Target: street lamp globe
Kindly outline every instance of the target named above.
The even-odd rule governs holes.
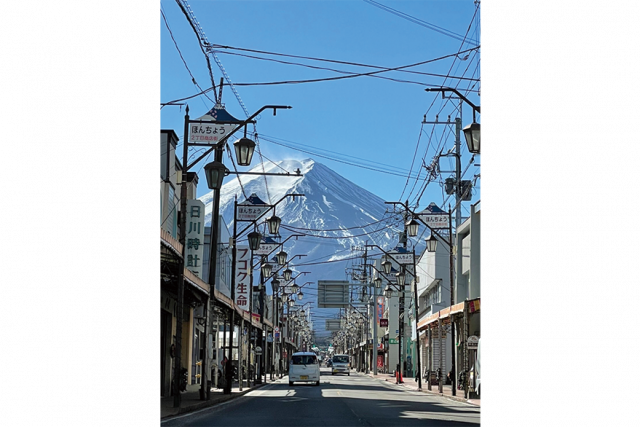
[[[392,294],[392,290],[390,286],[391,285],[387,285],[384,291],[385,295],[387,298],[391,298]]]
[[[291,280],[292,272],[292,270],[288,268],[283,272],[283,274],[284,280],[287,281]]]
[[[222,163],[217,161],[214,161],[204,166],[204,170],[207,182],[208,188],[213,190],[217,190],[221,188],[223,179],[228,174],[228,169]]]
[[[469,152],[477,154],[481,153],[480,152],[480,139],[481,133],[480,124],[474,121],[474,122],[467,126],[463,129]]]
[[[256,146],[255,142],[245,136],[235,141],[233,145],[235,149],[237,161],[240,166],[249,166],[251,162],[254,151]]]
[[[397,273],[396,274],[396,280],[398,285],[400,286],[404,286],[405,284],[405,276],[404,272],[399,272]]]
[[[277,235],[279,232],[279,230],[281,222],[281,218],[280,218],[275,215],[274,215],[268,219],[267,220],[268,227],[269,231],[269,233],[273,235]]]
[[[293,307],[295,305],[295,301],[293,300],[289,300],[288,303],[290,307]]]
[[[252,232],[248,234],[248,238],[249,246],[252,251],[255,251],[259,249],[262,236],[259,232],[255,231]]]
[[[283,265],[286,263],[286,259],[288,254],[282,250],[276,254],[277,262],[279,265]]]
[[[419,225],[419,224],[416,220],[412,218],[411,220],[406,223],[407,230],[409,237],[413,237],[417,236]]]
[[[276,292],[279,290],[279,286],[280,284],[279,280],[275,279],[273,279],[272,282],[272,289],[275,293]]]
[[[391,273],[392,264],[389,260],[385,260],[382,264],[383,269],[386,275]]]
[[[375,288],[379,289],[381,287],[382,279],[380,277],[376,277],[378,278],[374,279]]]
[[[427,247],[427,251],[431,253],[432,253],[436,252],[437,244],[438,243],[437,240],[433,234],[432,234],[426,239]]]
[[[298,300],[302,300],[303,298],[303,294],[304,293],[300,292],[298,294]]]
[[[272,265],[266,262],[264,262],[261,267],[263,278],[268,278],[271,274],[272,269]]]
[[[292,286],[293,293],[297,293],[300,288],[295,282]]]

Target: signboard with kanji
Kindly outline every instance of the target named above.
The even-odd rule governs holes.
[[[384,311],[384,306],[385,298],[380,296],[378,297],[377,298],[377,320],[381,327],[383,326],[381,321]]]
[[[236,252],[236,267],[234,284],[235,288],[235,299],[234,303],[240,308],[244,310],[250,310],[249,298],[250,286],[250,278],[251,258],[249,246],[238,246],[235,248]]]
[[[186,268],[194,273],[197,277],[202,278],[203,257],[204,249],[204,213],[205,207],[204,203],[198,200],[187,200],[186,225],[186,236],[185,240],[186,252],[185,264]]]

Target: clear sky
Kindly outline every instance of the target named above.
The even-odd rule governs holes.
[[[392,68],[447,57],[400,71],[383,72],[376,75],[411,82],[398,82],[371,76],[307,83],[245,86],[241,84],[330,78],[349,74],[238,56],[248,55],[354,73],[366,73],[380,69],[218,48],[216,53],[250,115],[266,104],[291,105],[293,109],[280,111],[276,117],[265,111],[257,122],[258,141],[265,159],[276,161],[288,158],[315,158],[350,180],[388,201],[409,200],[414,203],[422,191],[423,168],[416,187],[412,178],[405,189],[409,173],[414,178],[424,162],[430,164],[437,148],[447,150],[453,147],[455,138],[453,126],[420,124],[426,114],[427,122],[456,116],[456,105],[439,94],[424,92],[425,87],[454,86],[479,106],[480,73],[479,48],[456,56],[459,51],[477,47],[480,39],[480,8],[472,0],[398,1],[381,0],[378,4],[361,0],[339,1],[192,1],[188,2],[210,44]],[[160,21],[161,47],[161,102],[165,103],[193,95],[212,86],[206,60],[195,33],[175,0],[162,0]],[[160,110],[162,129],[172,129],[183,139],[184,107],[166,106]],[[212,107],[214,96],[209,91],[209,99],[202,95],[187,100],[192,118],[199,117]],[[222,99],[228,111],[237,118],[244,119],[246,115],[230,88],[225,85]],[[433,181],[420,199],[420,208],[432,201],[441,204],[444,200],[441,184]],[[454,164],[452,157],[441,160],[442,178],[449,176]],[[211,68],[216,87],[223,74],[211,55]],[[471,108],[463,105],[463,127],[472,121]],[[471,158],[462,137],[462,170]],[[473,179],[480,167],[471,165],[463,179]],[[197,196],[209,191],[202,175]],[[477,179],[473,201],[479,199],[480,180]],[[310,152],[306,153],[276,144],[273,140]],[[194,169],[200,171],[209,160],[203,160]],[[260,159],[257,153],[251,166],[257,165]],[[445,78],[446,74],[466,79]],[[170,37],[165,18],[175,41]],[[232,167],[225,155],[225,165]],[[193,84],[192,74],[200,88]],[[359,167],[342,162],[356,163]]]

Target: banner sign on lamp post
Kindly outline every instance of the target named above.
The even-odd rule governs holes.
[[[430,227],[434,229],[449,229],[449,215],[443,210],[439,208],[436,204],[432,202],[425,210],[418,214],[419,218],[423,221]]]
[[[202,144],[216,144],[224,137],[237,130],[242,122],[229,114],[222,105],[216,105],[204,115],[193,121],[190,121],[189,130],[189,143]]]

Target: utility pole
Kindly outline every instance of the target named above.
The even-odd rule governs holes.
[[[453,123],[449,117],[446,122],[439,122],[437,116],[435,122],[422,121],[423,124],[444,124],[451,125],[455,124],[456,128],[455,156],[456,160],[455,181],[454,189],[456,197],[456,231],[462,221],[462,209],[461,205],[463,188],[462,183],[462,167],[460,161],[460,145],[462,129],[462,98],[458,97],[460,104],[460,117],[457,117]],[[455,326],[452,316],[451,321],[451,392],[454,397],[456,394],[456,353],[455,338],[454,334],[455,330]],[[452,261],[451,270],[451,282],[450,287],[451,297],[450,301],[452,307],[457,299],[455,297],[456,283],[454,266]],[[449,239],[453,244],[453,228],[451,222],[451,209],[449,209]],[[448,249],[453,251],[453,246]],[[456,99],[451,96],[450,99]]]

